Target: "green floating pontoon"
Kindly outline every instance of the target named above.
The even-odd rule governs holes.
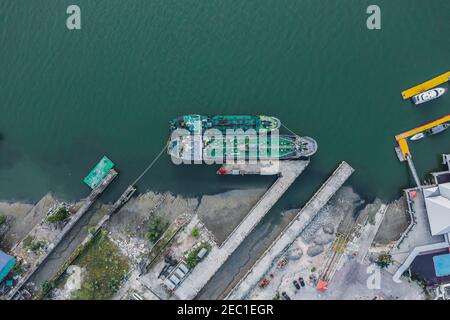
[[[105,156],[96,164],[96,165],[93,169],[83,180],[83,182],[87,184],[91,189],[93,189],[98,186],[103,179],[114,166],[114,164],[110,159]]]

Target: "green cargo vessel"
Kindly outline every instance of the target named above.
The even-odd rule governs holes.
[[[266,137],[262,138],[256,135],[251,137],[246,137],[241,139],[235,136],[220,138],[203,137],[199,135],[188,135],[175,138],[170,141],[168,148],[168,153],[173,157],[187,162],[194,161],[213,161],[217,163],[223,163],[229,160],[283,160],[307,158],[313,155],[317,150],[317,144],[315,140],[309,137],[302,137],[291,135],[281,135],[277,137]]]
[[[185,129],[193,133],[198,134],[204,132],[209,129],[217,129],[224,133],[228,130],[236,130],[241,129],[245,131],[252,129],[256,131],[272,131],[280,128],[281,123],[279,119],[271,116],[257,115],[217,115],[213,116],[203,115],[184,115],[175,118],[170,121],[170,126],[171,130],[181,129]]]

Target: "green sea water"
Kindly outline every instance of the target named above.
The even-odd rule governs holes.
[[[300,190],[306,195],[312,193],[342,159],[347,161],[357,170],[349,182],[365,197],[380,197],[387,200],[398,197],[400,188],[412,184],[406,165],[398,162],[394,150],[394,135],[450,112],[450,94],[417,109],[400,98],[402,90],[449,70],[450,0],[378,0],[382,15],[382,29],[370,31],[366,26],[366,9],[372,2],[361,0],[105,0],[88,1],[0,0],[0,132],[3,137],[0,143],[0,199],[21,199],[36,200],[49,191],[69,200],[86,196],[89,190],[81,180],[104,154],[116,163],[120,176],[106,195],[106,200],[113,200],[146,166],[158,153],[168,138],[168,121],[175,116],[188,113],[229,114],[264,114],[276,116],[288,127],[301,135],[309,135],[317,140],[319,149],[306,172],[288,194],[287,204],[297,204]],[[163,156],[138,185],[141,190],[171,191],[187,194],[214,193],[230,189],[266,185],[272,180],[266,177],[221,177],[215,175],[216,166],[174,166],[168,156]],[[449,132],[410,145],[416,166],[422,176],[439,165],[438,154],[450,151]],[[75,3],[81,7],[82,30],[70,31],[66,28],[66,7]]]

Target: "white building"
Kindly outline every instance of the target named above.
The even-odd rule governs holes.
[[[447,237],[447,241],[450,233],[450,182],[445,183],[439,184],[437,186],[427,187],[423,187],[423,192],[425,199],[425,203],[432,236],[439,235],[443,235]]]

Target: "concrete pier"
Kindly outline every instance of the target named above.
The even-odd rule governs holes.
[[[409,154],[406,158],[412,175],[415,182],[418,188],[422,187],[421,186],[421,183],[417,172],[415,168],[414,164],[410,155]]]
[[[184,280],[174,293],[177,298],[182,299],[190,300],[194,298],[244,240],[292,184],[308,165],[310,161],[282,161],[280,164],[280,176],[253,208],[223,243],[220,247],[214,246],[204,260],[194,268],[190,275]]]
[[[331,198],[336,192],[346,181],[355,170],[345,162],[342,162],[325,183],[319,189],[303,208],[299,211],[297,215],[272,244],[255,263],[251,269],[247,273],[228,295],[226,299],[244,299],[248,294],[258,283],[265,275],[272,266],[279,261],[295,240],[316,216],[320,210]]]
[[[34,266],[31,267],[27,273],[18,283],[15,287],[8,295],[7,299],[13,299],[18,298],[17,292],[24,286],[38,269],[42,266],[58,245],[80,219],[84,215],[112,181],[115,179],[118,174],[114,169],[111,169],[107,175],[103,179],[99,185],[94,189],[91,192],[82,205],[69,221],[64,227],[60,234],[56,237],[54,242],[50,244],[45,253],[37,262]]]

